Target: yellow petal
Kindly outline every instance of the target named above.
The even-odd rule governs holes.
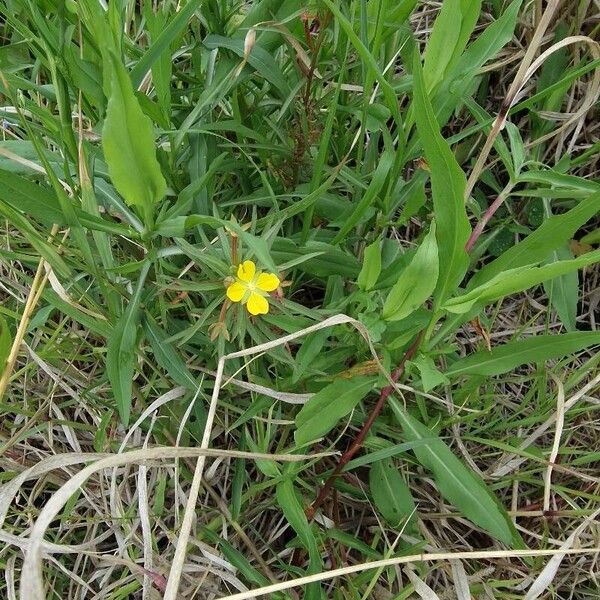
[[[254,278],[256,270],[256,266],[254,262],[249,260],[247,260],[239,265],[237,275],[240,280],[244,282],[250,282]]]
[[[234,282],[227,288],[226,293],[227,297],[233,302],[240,302],[245,294],[247,289],[244,285],[239,282]]]
[[[261,290],[267,292],[271,292],[277,289],[280,283],[279,278],[275,274],[271,273],[262,273],[258,276],[256,286]]]
[[[266,298],[254,292],[252,292],[249,298],[246,306],[250,314],[255,315],[263,314],[267,314],[269,310],[269,306],[268,302]]]

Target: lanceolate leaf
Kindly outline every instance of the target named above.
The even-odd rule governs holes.
[[[600,261],[600,249],[586,254],[574,259],[561,261],[537,267],[536,266],[524,267],[509,270],[501,273],[488,282],[462,295],[447,301],[443,308],[454,313],[465,313],[477,304],[485,305],[507,295],[519,292],[554,278],[577,270],[586,266]]]
[[[167,373],[174,381],[180,385],[192,390],[197,390],[198,385],[184,361],[172,345],[166,342],[168,336],[164,330],[160,328],[156,321],[149,315],[144,316],[144,328],[146,336],[152,347],[153,352],[157,362]]]
[[[414,108],[417,127],[425,154],[431,173],[432,194],[437,227],[437,239],[439,251],[439,275],[435,298],[437,306],[443,302],[456,288],[462,279],[468,266],[468,258],[465,247],[470,232],[470,228],[465,209],[464,197],[466,179],[447,143],[441,135],[425,87],[420,60],[416,54],[414,64]]]
[[[361,290],[369,291],[376,283],[379,277],[381,270],[381,242],[379,238],[374,242],[365,248],[362,267],[357,280],[357,284]]]
[[[445,443],[425,426],[405,411],[397,400],[390,398],[390,404],[407,440],[412,441],[423,440],[427,443],[413,447],[413,451],[420,463],[432,473],[442,496],[454,505],[471,521],[488,532],[497,539],[511,546],[521,546],[522,542],[504,510],[482,480],[456,457]]]
[[[408,520],[414,521],[416,507],[409,488],[392,460],[388,458],[374,462],[370,470],[369,484],[375,505],[383,517],[391,526],[396,528],[403,527]]]
[[[373,387],[375,379],[360,377],[349,380],[345,379],[338,380],[327,386],[317,393],[305,404],[296,417],[296,427],[295,438],[296,444],[301,445],[324,436],[328,432],[360,402]]]
[[[435,223],[432,223],[429,233],[426,235],[411,261],[401,273],[396,283],[390,291],[384,304],[382,315],[384,319],[395,321],[404,319],[420,307],[435,289],[439,273],[438,249],[435,237]]]
[[[495,276],[507,270],[532,264],[545,260],[551,252],[568,242],[575,234],[578,229],[600,211],[600,191],[581,201],[573,208],[564,214],[551,216],[547,219],[533,232],[519,243],[509,249],[496,259],[484,267],[470,279],[468,288],[471,289],[491,279]]]
[[[107,373],[117,405],[121,421],[125,427],[129,422],[132,399],[132,385],[134,376],[136,356],[138,327],[140,315],[139,303],[148,271],[151,263],[146,263],[143,267],[134,293],[125,311],[114,327],[113,331],[108,340],[106,362]]]
[[[552,306],[556,311],[562,323],[567,331],[576,331],[576,326],[577,308],[579,292],[579,278],[576,270],[553,279],[543,284],[546,293]],[[569,245],[565,245],[553,251],[548,262],[557,262],[561,260],[566,260],[573,259],[573,255],[568,246]]]
[[[455,65],[466,45],[478,19],[481,9],[481,0],[446,0],[436,18],[429,41],[426,48],[423,72],[427,88],[430,92],[436,85],[444,80],[447,73]]]
[[[143,112],[135,95],[127,72],[119,60],[111,53],[112,73],[111,93],[108,104],[102,135],[103,150],[113,185],[129,205],[135,205],[141,208],[146,221],[151,220],[155,203],[165,195],[166,184],[156,157],[154,136],[152,122]]]
[[[573,332],[561,335],[541,335],[508,343],[495,348],[491,351],[481,351],[459,360],[449,366],[445,373],[448,377],[453,378],[463,375],[473,375],[492,376],[506,373],[521,365],[559,358],[570,355],[589,347],[600,344],[600,332]]]
[[[462,99],[462,94],[471,88],[470,84],[483,64],[496,55],[501,48],[511,40],[517,22],[519,10],[523,0],[513,0],[500,17],[488,26],[481,34],[466,50],[441,83],[437,91],[433,105],[441,125],[446,123],[453,110]]]

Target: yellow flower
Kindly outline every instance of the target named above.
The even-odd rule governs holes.
[[[267,314],[269,310],[268,293],[277,289],[280,283],[279,277],[272,273],[267,273],[257,272],[255,263],[249,259],[239,265],[236,280],[227,288],[226,295],[233,302],[241,302],[246,305],[248,312],[255,316],[261,314]]]

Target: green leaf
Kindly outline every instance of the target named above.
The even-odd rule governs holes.
[[[179,10],[157,38],[145,52],[131,72],[131,78],[133,85],[137,88],[144,78],[146,74],[165,51],[168,51],[170,45],[184,30],[195,11],[199,9],[203,0],[188,0],[188,2]]]
[[[551,216],[547,219],[531,234],[476,273],[469,282],[468,290],[478,286],[500,274],[505,271],[543,261],[555,250],[568,242],[575,234],[579,228],[597,214],[600,207],[600,191],[580,201],[576,206],[564,214]]]
[[[477,304],[485,305],[505,296],[522,291],[554,278],[577,270],[581,268],[600,261],[600,249],[586,254],[574,259],[561,261],[541,266],[527,266],[509,270],[501,273],[488,282],[460,296],[448,300],[443,307],[447,311],[460,314],[467,312]]]
[[[343,225],[333,240],[331,244],[337,244],[344,239],[347,235],[363,217],[369,208],[375,201],[377,196],[384,186],[388,174],[394,163],[394,153],[386,151],[381,156],[370,183],[367,189],[351,214],[344,219]]]
[[[543,286],[546,293],[552,306],[556,311],[562,323],[567,331],[575,331],[579,290],[579,278],[577,272],[573,271],[544,283]],[[564,245],[563,247],[556,250],[551,254],[550,262],[573,259],[573,255],[568,245]]]
[[[390,291],[385,301],[382,314],[384,319],[394,321],[401,320],[407,317],[420,307],[435,289],[439,273],[439,264],[435,222],[432,222],[429,233],[426,235],[411,261],[401,273],[397,281]]]
[[[154,136],[152,122],[143,112],[135,95],[127,72],[118,59],[111,52],[112,72],[111,93],[108,104],[106,116],[102,132],[102,145],[110,176],[114,186],[128,204],[140,207],[146,221],[146,227],[151,224],[155,204],[163,197],[166,191],[166,184],[156,157]]]
[[[306,336],[300,348],[296,354],[294,362],[294,372],[292,382],[295,383],[302,377],[307,369],[313,361],[320,353],[326,340],[331,333],[327,330],[320,330]]]
[[[439,385],[448,384],[449,382],[448,378],[437,368],[432,358],[425,355],[420,355],[412,361],[417,367],[421,376],[422,387],[425,392],[428,392]]]
[[[132,399],[132,385],[134,377],[137,345],[138,325],[140,317],[140,300],[146,277],[150,267],[150,263],[144,263],[135,291],[119,321],[116,323],[108,340],[106,362],[107,373],[117,405],[122,424],[126,427],[129,422]]]
[[[444,74],[452,58],[453,51],[459,41],[462,19],[461,0],[446,0],[443,4],[434,23],[430,37],[426,47],[424,58],[423,75],[427,88],[430,92],[444,77]]]
[[[405,411],[395,398],[390,398],[390,404],[395,416],[402,428],[405,438],[409,441],[426,441],[426,444],[415,446],[412,450],[421,464],[432,472],[438,488],[443,497],[454,505],[471,521],[488,532],[497,539],[508,545],[520,546],[522,543],[507,514],[482,480],[456,457],[444,442],[425,426]]]
[[[360,377],[351,379],[340,379],[327,386],[314,395],[303,407],[296,417],[295,423],[297,428],[294,435],[296,444],[300,446],[322,437],[338,424],[341,419],[350,413],[355,406],[364,398],[369,391],[373,389],[375,380],[371,378]]]
[[[225,559],[249,582],[258,586],[265,586],[269,583],[265,576],[261,574],[258,570],[254,568],[247,558],[226,540],[220,537],[207,527],[202,527],[202,534],[208,538],[211,542],[219,545]]]
[[[374,242],[365,248],[362,268],[358,276],[357,282],[358,286],[361,290],[368,291],[374,287],[380,275],[382,263],[381,258],[381,243],[379,239]]]
[[[391,459],[384,459],[376,462],[372,465],[369,475],[369,485],[375,506],[390,526],[396,528],[400,528],[409,520],[414,523],[416,507],[409,488]]]
[[[447,74],[458,61],[465,47],[478,20],[481,9],[481,0],[446,0],[443,4],[434,24],[425,52],[423,74],[429,92],[445,79]]]
[[[317,573],[321,568],[321,562],[319,550],[316,539],[305,514],[301,501],[291,479],[287,478],[277,485],[276,492],[277,503],[282,510],[285,517],[297,535],[303,547],[308,551],[309,557],[309,573]],[[316,600],[320,598],[320,586],[317,584],[311,584],[305,587],[305,599]]]
[[[414,108],[417,128],[431,173],[431,181],[434,210],[437,227],[437,238],[439,253],[439,276],[435,297],[436,305],[441,304],[456,288],[462,279],[467,269],[469,261],[465,246],[469,236],[470,228],[465,209],[464,197],[466,178],[458,164],[447,143],[441,135],[425,87],[420,60],[416,54],[414,64]]]
[[[6,202],[10,207],[35,219],[50,228],[53,224],[62,225],[67,225],[67,221],[54,191],[46,186],[37,184],[12,172],[0,169],[0,201]],[[87,213],[74,205],[74,213],[77,219],[82,226],[91,230],[108,232],[126,236],[133,235],[130,229],[118,223],[114,223],[91,214]]]
[[[271,53],[255,44],[247,58],[248,63],[263,77],[272,84],[274,88],[282,98],[286,99],[290,95],[291,90],[287,80]],[[232,51],[240,57],[244,58],[244,40],[229,38],[214,34],[210,34],[204,38],[203,43],[208,49],[221,48],[226,48]]]
[[[0,376],[4,371],[5,365],[9,355],[12,344],[12,336],[6,320],[3,316],[0,315]]]
[[[461,100],[466,90],[472,89],[470,84],[482,66],[490,59],[496,56],[500,49],[512,39],[517,22],[520,7],[523,0],[514,0],[497,20],[490,24],[466,50],[453,67],[449,71],[437,90],[435,100],[433,104],[441,124],[445,124],[454,109]]]
[[[393,88],[387,80],[385,76],[373,55],[360,39],[354,30],[352,23],[345,17],[337,3],[330,0],[323,0],[323,1],[336,18],[337,23],[343,30],[373,78],[377,80],[380,86],[388,108],[393,116],[396,123],[399,127],[402,127],[402,122],[396,95]]]
[[[171,344],[166,341],[168,337],[167,333],[163,330],[149,314],[146,314],[143,321],[146,337],[150,343],[157,363],[164,369],[171,379],[180,385],[195,391],[198,389],[198,384],[179,353],[175,350]]]
[[[591,346],[600,344],[600,332],[573,332],[560,335],[540,335],[521,340],[511,342],[495,348],[490,352],[486,350],[478,352],[455,362],[448,367],[445,374],[450,378],[467,375],[493,376],[509,372],[521,365],[540,362],[551,359],[556,359],[571,355]]]

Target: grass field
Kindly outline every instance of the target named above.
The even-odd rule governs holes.
[[[600,597],[600,323],[600,122],[600,3],[596,0],[111,0],[0,0],[0,571],[1,600],[159,600],[238,598],[366,600],[592,599]]]

